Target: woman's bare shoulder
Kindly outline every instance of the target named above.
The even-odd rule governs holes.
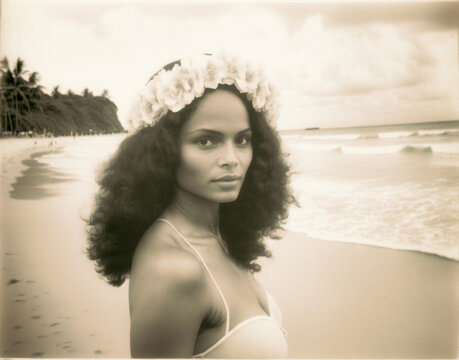
[[[191,357],[196,335],[211,306],[205,271],[197,256],[178,243],[174,234],[169,232],[166,227],[154,226],[143,237],[134,257],[129,282],[129,299],[131,322],[131,352],[134,357],[167,357],[163,354],[175,354],[179,357]]]
[[[195,290],[202,290],[206,283],[206,276],[205,271],[199,259],[191,252],[181,246],[177,238],[177,234],[173,232],[166,226],[156,223],[145,234],[141,240],[133,258],[130,275],[130,283],[131,293],[136,294],[140,292],[144,296],[158,296],[157,292],[166,293],[172,296],[181,293],[187,293],[189,297]]]

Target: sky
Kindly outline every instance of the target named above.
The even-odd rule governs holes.
[[[187,1],[69,0],[1,0],[0,57],[7,56],[11,64],[19,57],[24,58],[27,70],[40,72],[42,84],[48,93],[58,84],[62,92],[70,90],[80,94],[86,86],[97,95],[108,88],[110,98],[117,104],[120,121],[125,125],[131,105],[150,76],[165,64],[190,54],[223,51],[251,58],[262,66],[280,94],[281,112],[277,127],[282,130],[310,127],[340,127],[449,120],[459,120],[459,73],[458,46],[459,2],[346,2],[342,1],[324,2]]]

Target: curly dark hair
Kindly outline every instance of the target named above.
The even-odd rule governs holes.
[[[108,283],[114,286],[121,286],[130,272],[133,254],[141,237],[156,219],[162,214],[173,198],[176,187],[175,172],[179,162],[178,140],[181,128],[191,115],[205,95],[216,90],[206,89],[204,95],[177,113],[169,112],[154,125],[142,128],[124,140],[115,154],[109,161],[98,181],[100,188],[95,200],[95,207],[88,221],[88,257],[96,262],[96,271],[106,277]],[[237,262],[251,271],[260,271],[260,266],[253,261],[260,256],[271,256],[263,241],[263,237],[267,236],[275,238],[278,230],[282,229],[282,223],[287,217],[289,204],[296,202],[288,187],[289,167],[285,161],[281,149],[279,136],[267,123],[262,113],[255,111],[250,101],[233,86],[221,85],[216,89],[227,90],[237,95],[243,102],[249,114],[252,136],[253,158],[237,200],[220,205],[220,230],[222,238],[226,241],[230,255]]]

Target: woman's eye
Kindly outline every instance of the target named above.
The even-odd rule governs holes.
[[[236,139],[236,143],[239,145],[245,145],[249,144],[251,139],[250,140],[250,136],[247,135],[243,135]]]
[[[196,140],[195,142],[199,145],[203,147],[208,147],[216,144],[217,141],[213,139],[206,137],[205,138],[201,138]]]

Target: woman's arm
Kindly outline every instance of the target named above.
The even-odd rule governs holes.
[[[142,255],[135,263],[131,272],[129,295],[130,299],[131,321],[130,340],[132,357],[177,357],[191,357],[200,326],[208,311],[209,307],[205,294],[205,273],[200,262],[191,254],[177,248],[163,248],[150,255]]]

